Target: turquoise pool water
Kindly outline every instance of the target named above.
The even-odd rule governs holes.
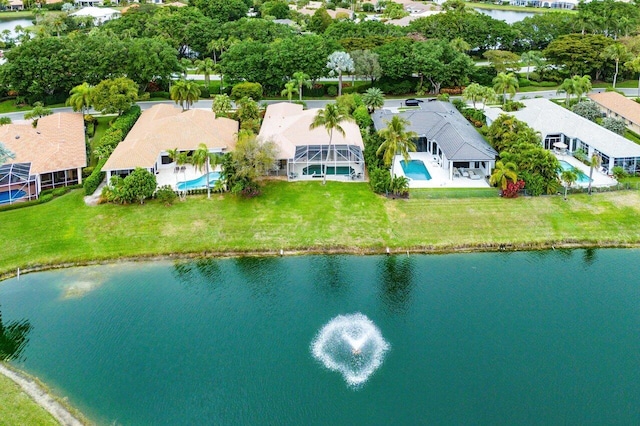
[[[15,201],[25,196],[26,194],[24,191],[20,190],[10,190],[12,191],[0,192],[0,205],[3,204],[9,203],[11,201]]]
[[[571,164],[563,160],[559,160],[561,166],[564,172],[565,171],[570,170],[574,168]],[[586,174],[582,173],[581,172],[578,176],[577,182],[582,183],[588,183],[590,179],[589,178]]]
[[[401,164],[404,174],[409,178],[416,180],[431,180],[431,176],[424,163],[420,160],[411,160],[407,163],[405,160],[401,160]]]
[[[185,190],[202,189],[207,187],[206,178],[206,174],[196,179],[187,181],[180,182],[176,185],[178,190]],[[211,172],[208,174],[209,178],[209,186],[212,187],[219,178],[221,173],[217,172]]]

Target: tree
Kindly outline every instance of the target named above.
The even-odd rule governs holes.
[[[73,111],[81,111],[86,115],[92,104],[93,88],[86,82],[81,85],[74,87],[70,92],[70,97],[66,100],[66,105],[72,107]]]
[[[210,167],[214,167],[219,164],[221,156],[215,153],[211,153],[208,148],[206,144],[200,143],[197,149],[193,152],[192,157],[192,162],[195,168],[201,172],[203,168],[205,168],[207,177],[206,181],[207,185],[207,195],[210,199],[210,180],[209,175],[210,171]]]
[[[430,40],[426,41],[413,43],[413,59],[412,70],[420,76],[420,83],[419,88],[423,88],[425,78],[430,82],[431,88],[431,93],[438,94],[442,85],[454,85],[459,86],[465,84],[474,66],[473,62],[470,57],[453,49],[449,43],[439,40]]]
[[[321,9],[317,9],[310,19],[306,29],[317,34],[322,34],[331,24],[333,20],[324,7],[319,8]]]
[[[215,64],[213,60],[209,58],[205,58],[204,60],[198,60],[195,62],[196,70],[196,74],[203,74],[205,83],[207,90],[210,86],[210,75],[215,72]]]
[[[326,67],[330,69],[329,74],[331,76],[338,75],[339,82],[338,89],[338,96],[342,95],[342,76],[343,72],[352,72],[355,70],[353,61],[349,54],[345,52],[337,51],[329,55]]]
[[[196,7],[201,10],[204,15],[222,24],[230,21],[234,21],[246,17],[249,7],[243,0],[190,0],[189,4]]]
[[[602,54],[605,59],[613,60],[615,64],[615,71],[613,79],[613,88],[615,89],[617,81],[617,77],[619,72],[619,65],[621,61],[625,62],[631,57],[625,45],[620,43],[615,43],[606,47]]]
[[[183,80],[176,81],[170,88],[170,95],[177,105],[179,103],[183,110],[189,110],[192,104],[198,100],[201,93],[199,86],[195,81],[181,79]]]
[[[298,91],[299,97],[299,101],[302,101],[303,91],[303,87],[311,88],[312,86],[309,75],[303,72],[299,71],[294,73],[292,81],[294,81],[298,88],[297,93]]]
[[[564,182],[565,186],[564,196],[564,200],[567,200],[567,193],[572,184],[576,182],[578,178],[579,172],[575,167],[568,170],[564,170],[561,174],[560,178]]]
[[[483,111],[484,111],[486,104],[492,102],[496,99],[496,93],[494,89],[490,87],[484,87],[484,85],[481,91],[480,98],[483,104]]]
[[[276,166],[276,161],[278,150],[277,145],[271,141],[259,141],[254,133],[245,131],[240,131],[238,135],[238,140],[234,151],[223,159],[222,166],[221,180],[225,182],[230,191],[235,194],[242,194],[246,196],[254,196],[259,194],[257,179],[261,176],[265,175]]]
[[[600,166],[602,161],[601,157],[598,153],[594,152],[589,159],[588,164],[590,167],[589,177],[588,192],[589,196],[592,192],[593,172],[594,168],[596,169]]]
[[[531,64],[535,64],[538,60],[542,59],[541,55],[539,52],[533,51],[529,51],[521,54],[520,60],[526,64],[527,68],[526,74],[526,78],[529,79],[529,73]]]
[[[576,94],[577,91],[576,82],[573,78],[566,78],[560,86],[558,87],[557,92],[558,94],[564,92],[566,95],[565,104],[567,108],[570,106],[570,99],[571,95]]]
[[[123,77],[104,80],[94,87],[92,99],[94,108],[104,114],[111,114],[116,113],[120,115],[134,104],[138,98],[138,85],[131,79]]]
[[[461,53],[465,53],[469,51],[471,49],[471,45],[464,40],[463,38],[459,37],[452,39],[450,42],[451,47],[455,50]]]
[[[516,183],[518,178],[517,171],[517,167],[515,163],[511,162],[504,162],[500,160],[496,162],[496,165],[490,178],[490,184],[493,186],[499,186],[502,191],[506,190],[509,179],[514,183]]]
[[[367,108],[370,113],[374,112],[378,108],[383,108],[385,100],[382,91],[378,88],[370,87],[372,88],[367,89],[363,95],[362,100],[364,104]]]
[[[580,102],[583,94],[588,93],[592,88],[591,78],[588,74],[581,77],[576,75],[572,77],[574,83],[575,93],[577,97],[577,101]]]
[[[512,99],[516,92],[519,87],[518,81],[514,74],[515,73],[508,73],[500,72],[493,80],[494,87],[492,88],[497,92],[501,92],[503,97],[503,107],[506,102],[506,93],[510,94]]]
[[[577,114],[591,121],[596,122],[597,119],[601,117],[601,112],[597,104],[592,101],[588,100],[580,102],[573,106],[572,111]]]
[[[508,71],[514,72],[520,68],[520,56],[514,53],[508,51],[498,50],[488,50],[483,55],[489,62],[494,69],[500,73],[505,73]]]
[[[292,98],[293,94],[298,92],[298,89],[295,81],[290,81],[285,83],[285,87],[281,92],[281,96],[287,96],[289,104],[292,100]]]
[[[49,115],[53,113],[52,109],[44,106],[43,102],[35,102],[32,110],[24,114],[24,120],[33,119],[34,128],[39,118]]]
[[[144,199],[152,197],[157,187],[157,182],[154,174],[145,169],[138,167],[123,180],[124,188],[124,192],[126,195],[127,201],[132,202],[136,200],[140,202],[140,204],[144,204]]]
[[[2,142],[0,142],[0,166],[10,159],[15,159],[15,154],[6,148]]]
[[[260,121],[262,109],[258,103],[251,98],[244,97],[236,101],[237,108],[235,116],[235,119],[240,122],[240,128],[243,130],[247,130],[257,134],[260,128]]]
[[[229,96],[224,94],[214,96],[212,106],[212,110],[216,115],[218,117],[227,117],[232,107],[231,100]]]
[[[606,60],[601,54],[609,45],[614,43],[613,40],[602,35],[584,34],[570,34],[559,37],[551,42],[542,54],[551,64],[564,68],[569,71],[570,75],[590,75],[598,80],[603,71]]]
[[[484,91],[484,87],[477,83],[472,83],[466,87],[463,91],[462,95],[463,99],[472,101],[474,110],[476,108],[476,102],[482,99],[482,95]]]
[[[602,122],[602,126],[609,130],[622,136],[626,131],[626,124],[624,119],[618,119],[610,117],[605,117]]]
[[[290,17],[290,10],[287,2],[280,0],[276,0],[272,1],[268,1],[264,2],[260,8],[261,17],[271,16],[277,19],[286,19]]]
[[[171,159],[175,162],[177,166],[181,168],[190,162],[192,160],[188,157],[188,153],[184,151],[180,151],[176,148],[174,149],[166,149],[167,153]],[[186,185],[184,189],[179,192],[181,200],[184,200],[186,197]],[[183,178],[186,182],[186,167],[183,171]]]
[[[354,120],[348,115],[349,114],[334,103],[328,103],[324,109],[319,109],[309,127],[310,130],[320,127],[324,127],[329,135],[329,146],[328,146],[326,162],[328,163],[331,153],[331,147],[333,134],[334,130],[340,133],[344,138],[346,134],[341,124],[341,123]],[[322,184],[326,185],[326,169],[327,165],[325,163]]]
[[[401,154],[406,162],[410,161],[409,151],[416,151],[416,147],[413,140],[417,138],[417,134],[412,131],[407,131],[406,128],[410,125],[409,121],[395,114],[391,120],[386,123],[388,125],[383,129],[379,130],[378,134],[382,137],[383,142],[379,147],[376,153],[378,156],[382,154],[384,163],[387,167],[391,166],[391,177],[394,178],[394,159],[397,154]]]
[[[382,76],[382,69],[378,60],[378,54],[370,50],[354,50],[350,54],[354,62],[355,74],[370,79],[372,86],[376,80]]]

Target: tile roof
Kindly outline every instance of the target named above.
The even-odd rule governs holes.
[[[217,149],[225,151],[232,151],[235,147],[239,123],[234,120],[226,118],[216,118],[215,113],[209,110],[192,109],[184,112],[179,108],[166,104],[158,104],[149,109],[144,111],[125,139],[119,144],[105,164],[102,170],[129,170],[137,167],[150,168],[154,166],[161,152],[176,148],[180,150],[195,150],[200,143],[205,143],[209,149]]]
[[[588,97],[603,107],[636,124],[640,125],[640,104],[616,92],[603,92],[601,93],[597,93],[589,94]]]
[[[303,110],[303,105],[283,102],[281,103],[271,104],[267,107],[264,119],[259,134],[260,140],[273,140],[278,146],[280,151],[278,159],[293,159],[297,146],[310,145],[329,145],[329,136],[325,129],[321,127],[310,130],[309,127],[318,111],[318,108]],[[344,122],[340,125],[345,130],[345,137],[337,131],[333,133],[332,145],[355,145],[364,150],[362,138],[359,128],[354,122]]]
[[[548,135],[561,133],[570,138],[577,138],[602,153],[610,157],[620,158],[631,157],[640,157],[640,146],[629,140],[613,132],[554,103],[547,99],[539,98],[519,101],[525,104],[525,108],[518,111],[506,113],[499,108],[487,108],[485,114],[487,118],[494,120],[501,114],[509,114],[526,123],[535,130],[541,133],[543,138]]]
[[[497,154],[496,152],[455,108],[450,102],[430,101],[422,104],[420,109],[393,112],[387,109],[380,110],[373,115],[374,125],[377,130],[384,129],[393,116],[397,115],[409,121],[408,130],[413,131],[419,135],[425,137],[429,140],[435,140],[444,153],[447,159],[454,161],[482,161],[493,160]]]
[[[31,163],[31,174],[37,174],[84,167],[87,165],[83,114],[69,112],[53,114],[39,119],[37,127],[33,128],[32,124],[11,124],[0,126],[0,140],[16,157],[6,163]]]

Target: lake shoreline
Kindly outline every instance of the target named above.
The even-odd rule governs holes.
[[[0,373],[17,384],[34,402],[48,412],[52,417],[63,425],[68,426],[81,426],[89,424],[88,420],[75,409],[70,409],[48,390],[45,385],[25,372],[7,364],[6,362],[0,362]]]
[[[451,254],[535,251],[555,250],[633,248],[640,248],[640,242],[626,243],[613,241],[596,243],[573,241],[553,241],[537,243],[484,243],[473,245],[441,246],[431,246],[407,248],[389,247],[361,248],[347,248],[343,247],[329,248],[296,249],[241,251],[213,251],[142,255],[97,259],[84,261],[41,264],[0,273],[0,282],[25,274],[45,271],[78,267],[138,262],[148,262],[174,260],[220,259],[246,257],[279,257],[325,255],[355,255],[364,256],[387,255],[438,255]]]

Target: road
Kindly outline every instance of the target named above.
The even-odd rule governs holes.
[[[515,95],[515,99],[532,98],[540,97],[549,99],[554,98],[564,98],[563,94],[559,94],[554,90],[541,91],[518,93]],[[334,101],[328,100],[304,100],[308,108],[322,108],[328,103]],[[164,101],[148,101],[138,102],[138,105],[144,110],[150,108],[154,105],[161,103],[175,105],[172,101],[162,100]],[[196,101],[191,108],[211,109],[212,105],[212,99]],[[23,120],[25,111],[2,114],[0,116],[9,117],[13,121]],[[397,107],[402,106],[404,99],[390,99],[385,101],[385,107]],[[637,96],[638,92],[638,88],[629,89],[617,89],[628,96]],[[53,112],[70,112],[73,110],[69,107],[62,107],[58,108],[53,108]],[[282,99],[266,100],[263,103],[271,104],[285,101]],[[589,93],[599,93],[606,90],[602,88],[596,88]],[[99,112],[90,109],[89,113],[99,115]]]

